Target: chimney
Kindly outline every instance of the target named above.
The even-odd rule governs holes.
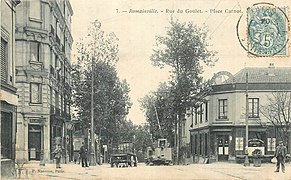
[[[274,71],[275,68],[274,63],[269,63],[269,65],[267,75],[272,77],[275,76]]]
[[[269,63],[269,67],[268,68],[270,69],[274,69],[275,68],[274,63]]]

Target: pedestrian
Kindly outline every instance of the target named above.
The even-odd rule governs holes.
[[[57,145],[55,150],[53,151],[54,157],[56,160],[56,168],[61,168],[60,163],[62,155],[62,150],[61,145]]]
[[[87,161],[87,149],[84,144],[84,142],[82,142],[82,145],[79,152],[82,164],[82,167],[89,167]]]
[[[287,152],[287,149],[285,145],[284,147],[283,141],[279,141],[279,145],[276,148],[275,155],[273,156],[275,156],[277,160],[276,167],[276,171],[274,172],[279,172],[280,166],[281,163],[281,168],[283,173],[285,173],[285,160]]]

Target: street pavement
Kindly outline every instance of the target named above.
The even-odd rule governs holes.
[[[110,164],[104,164],[100,166],[99,165],[86,168],[82,168],[81,165],[72,163],[66,164],[62,164],[61,170],[55,170],[55,164],[47,164],[43,167],[40,167],[38,163],[34,162],[30,162],[24,165],[28,170],[28,177],[26,177],[25,173],[22,173],[20,179],[86,179],[99,180],[108,179],[113,180],[118,179],[125,180],[129,179],[154,180],[164,180],[171,179],[175,180],[186,179],[197,179],[214,180],[212,179],[230,180],[234,179],[258,180],[262,179],[267,180],[291,180],[291,164],[286,164],[286,173],[279,172],[279,173],[274,172],[275,168],[275,164],[264,164],[260,167],[254,167],[251,163],[251,166],[245,167],[242,164],[226,163],[198,164],[166,166],[147,166],[143,164],[138,164],[138,167],[120,168],[110,168]]]

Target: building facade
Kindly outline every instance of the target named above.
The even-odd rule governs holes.
[[[291,68],[276,68],[272,65],[267,68],[244,68],[233,76],[229,73],[225,72],[219,73],[215,76],[228,76],[229,79],[220,84],[213,84],[211,88],[211,92],[203,96],[202,100],[197,102],[195,106],[188,109],[186,119],[191,122],[190,129],[190,136],[191,152],[195,162],[203,162],[206,158],[210,161],[234,161],[243,157],[246,152],[250,155],[255,149],[260,148],[264,156],[272,156],[275,150],[276,144],[279,140],[282,140],[273,124],[267,120],[265,114],[262,114],[261,108],[266,104],[270,103],[270,99],[274,93],[283,92],[291,92]],[[248,112],[248,149],[246,150],[246,113]],[[247,105],[249,110],[246,111]],[[246,103],[247,98],[248,102]]]
[[[0,100],[1,120],[0,124],[1,130],[1,176],[10,176],[14,167],[15,159],[16,128],[16,116],[18,100],[17,93],[16,95],[17,90],[15,84],[15,25],[15,14],[16,6],[21,2],[17,0],[1,0],[1,77]]]
[[[16,79],[17,93],[19,97],[18,101],[17,122],[17,133],[16,156],[19,159],[43,161],[48,161],[53,159],[51,152],[52,152],[57,144],[62,144],[64,161],[70,161],[73,155],[72,148],[72,126],[70,112],[70,97],[71,91],[70,84],[71,58],[70,56],[73,40],[71,33],[71,17],[73,13],[69,0],[31,0],[22,2],[17,9],[16,24]]]

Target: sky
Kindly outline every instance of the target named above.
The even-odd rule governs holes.
[[[291,66],[291,62],[290,57],[286,56],[282,57],[254,57],[249,55],[241,45],[239,39],[241,40],[243,46],[247,46],[245,39],[247,39],[246,29],[247,25],[247,16],[246,9],[258,1],[251,0],[189,0],[96,0],[71,0],[71,4],[74,12],[72,19],[72,34],[74,39],[74,43],[72,52],[73,62],[76,58],[76,44],[81,38],[86,36],[88,27],[92,21],[99,20],[102,25],[102,29],[107,33],[114,32],[119,39],[119,60],[117,64],[117,68],[118,74],[121,79],[126,79],[130,86],[131,92],[129,94],[133,103],[128,116],[135,124],[141,124],[145,122],[145,118],[143,113],[140,108],[138,100],[150,92],[156,90],[160,82],[168,81],[169,77],[169,68],[161,69],[152,65],[150,59],[156,40],[156,36],[161,35],[165,35],[171,17],[177,18],[181,22],[192,22],[200,26],[205,25],[209,28],[210,49],[216,51],[218,60],[214,67],[209,67],[205,66],[203,75],[205,79],[211,78],[213,74],[222,71],[228,71],[233,74],[245,67],[267,67],[269,63],[274,63],[276,67]],[[291,6],[291,0],[270,0],[269,2],[279,7]],[[134,10],[145,10],[156,11],[159,13],[130,13]],[[228,13],[234,9],[236,13]],[[236,28],[240,18],[239,28]],[[286,45],[290,48],[290,42]]]

